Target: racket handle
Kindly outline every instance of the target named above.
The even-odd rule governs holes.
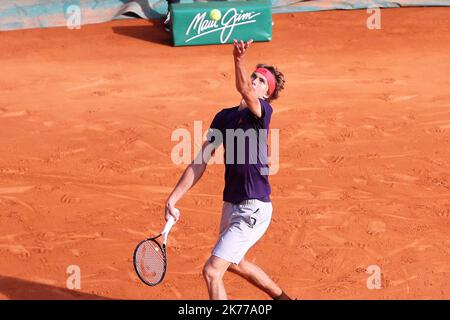
[[[165,245],[167,240],[168,234],[175,223],[174,217],[170,216],[161,234],[162,234],[164,238],[163,242]]]

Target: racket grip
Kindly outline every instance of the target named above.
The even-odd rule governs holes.
[[[170,216],[164,227],[163,231],[160,233],[164,234],[168,234],[171,229],[175,223],[174,217]]]
[[[167,240],[168,234],[175,223],[174,217],[170,216],[162,232],[161,233],[163,236],[163,242],[165,245]],[[177,208],[176,210],[178,210]]]

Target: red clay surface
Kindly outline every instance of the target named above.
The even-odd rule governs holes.
[[[200,271],[214,244],[219,223],[224,168],[220,165],[210,165],[200,181],[179,204],[183,217],[170,234],[168,275],[162,284],[152,289],[140,283],[132,267],[132,251],[142,238],[160,231],[164,223],[162,205],[185,167],[171,163],[171,132],[177,128],[188,128],[192,133],[194,121],[204,121],[204,131],[218,110],[238,104],[240,95],[235,91],[231,45],[173,48],[159,21],[124,20],[72,30],[62,28],[1,32],[0,130],[0,297],[6,299],[114,298],[123,299],[207,299],[207,292]],[[382,30],[366,29],[367,11],[338,11],[275,15],[274,42],[253,44],[247,56],[249,67],[260,62],[274,63],[286,74],[287,84],[281,98],[275,102],[271,128],[280,128],[280,171],[271,178],[274,212],[272,224],[263,239],[247,255],[264,269],[292,296],[307,299],[413,299],[448,298],[450,294],[450,163],[450,59],[449,8],[410,8],[382,10]],[[228,273],[224,279],[231,299],[264,299],[269,298],[236,276]],[[78,265],[81,269],[81,291],[66,290],[67,266]],[[378,264],[382,273],[382,289],[368,290],[366,267]]]

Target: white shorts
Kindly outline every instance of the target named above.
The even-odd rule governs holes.
[[[237,204],[233,204],[225,201],[223,205],[222,216],[220,226],[219,238],[215,246],[212,251],[212,255],[216,256],[232,263],[238,264],[242,259],[250,248],[261,238],[267,229],[271,221],[272,213],[272,203],[254,199],[250,199]]]

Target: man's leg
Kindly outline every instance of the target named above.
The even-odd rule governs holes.
[[[290,299],[275,282],[259,267],[255,264],[248,261],[244,259],[237,265],[232,263],[228,269],[228,270],[242,277],[260,289],[267,293],[270,297],[274,298],[285,299]]]
[[[223,277],[226,270],[227,270],[231,263],[227,261],[216,256],[212,255],[205,264],[203,271],[203,275],[205,279],[208,289],[209,296],[211,300],[227,300],[227,296],[223,281]]]

